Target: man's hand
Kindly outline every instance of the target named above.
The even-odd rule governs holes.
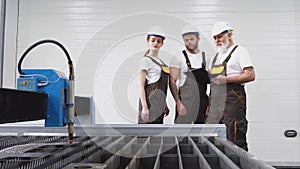
[[[211,83],[212,82],[215,84],[222,84],[226,83],[226,76],[222,75],[218,75],[217,77],[211,79]]]
[[[165,117],[169,115],[170,110],[169,109],[167,105],[165,109],[164,111],[165,112],[163,112]]]
[[[179,115],[182,116],[186,116],[187,115],[187,111],[185,107],[179,99],[176,104],[176,107]]]
[[[149,109],[144,109],[143,107],[142,111],[141,116],[142,119],[145,123],[149,121]]]
[[[208,115],[210,106],[207,106],[206,111],[205,115],[206,114],[207,117]]]

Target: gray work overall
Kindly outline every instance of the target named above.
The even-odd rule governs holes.
[[[205,54],[206,53],[202,52],[202,68],[197,68],[199,69],[192,68],[190,61],[187,54],[185,50],[182,51],[183,55],[184,54],[187,66],[188,66],[188,70],[189,71],[185,72],[186,78],[186,79],[183,85],[179,89],[179,97],[184,106],[186,107],[187,111],[187,115],[185,116],[179,116],[178,112],[176,107],[175,123],[178,124],[189,124],[193,123],[198,124],[204,124],[206,119],[206,109],[208,105],[209,101],[207,93],[206,94],[207,89],[207,85],[210,81],[209,78],[208,73],[206,70]]]
[[[210,108],[206,123],[212,124],[221,123],[226,125],[227,129],[227,139],[247,151],[248,149],[246,140],[247,126],[248,122],[246,118],[246,94],[243,85],[234,83],[216,84],[211,83]],[[221,75],[227,75],[227,71],[226,69],[227,63],[231,57],[232,54],[238,46],[235,46],[228,56],[221,65],[215,65],[218,54],[215,57],[212,64],[212,70],[215,68],[221,70],[220,72],[212,74],[212,78]]]
[[[145,82],[145,87],[146,99],[149,111],[149,121],[145,123],[141,118],[142,108],[141,100],[139,98],[139,112],[138,123],[141,124],[163,124],[163,119],[165,114],[165,110],[167,109],[166,99],[168,86],[169,72],[168,66],[163,62],[161,61],[164,64],[161,64],[157,61],[149,56],[145,56],[145,57],[149,57],[154,63],[160,66],[161,70],[161,74],[160,79],[156,82],[151,84],[147,84],[147,82]]]

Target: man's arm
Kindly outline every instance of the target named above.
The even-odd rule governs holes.
[[[171,67],[170,68],[169,84],[169,86],[173,97],[175,101],[175,102],[179,101],[179,94],[176,82],[178,79],[180,74],[180,70],[179,68]]]
[[[184,116],[187,114],[187,111],[185,107],[182,103],[179,97],[179,94],[178,89],[176,83],[177,79],[178,79],[180,74],[180,70],[179,68],[171,67],[170,68],[169,84],[171,91],[171,92],[176,103],[176,108],[178,112],[179,115]]]
[[[226,79],[226,83],[245,83],[250,82],[255,80],[255,75],[254,68],[252,67],[247,67],[243,69],[243,73],[241,75],[233,76],[227,76]]]
[[[245,83],[250,82],[255,80],[255,75],[254,68],[252,67],[245,67],[243,70],[242,74],[234,76],[228,76],[220,75],[215,78],[211,79],[212,82],[216,84],[231,83]]]

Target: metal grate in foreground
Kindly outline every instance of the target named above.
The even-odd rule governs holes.
[[[0,136],[0,168],[20,168],[24,169],[41,168],[62,168],[66,169],[85,168],[112,169],[206,169],[254,169],[273,168],[265,163],[227,141],[218,137],[190,136],[95,136],[91,137],[85,136],[77,136],[71,145],[67,143],[67,137],[63,136]]]

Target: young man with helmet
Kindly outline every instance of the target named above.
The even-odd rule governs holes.
[[[200,50],[199,46],[200,36],[199,32],[194,26],[190,25],[186,25],[183,29],[181,34],[186,48],[177,56],[173,57],[170,64],[170,88],[174,99],[176,103],[176,110],[175,123],[178,124],[204,123],[206,118],[206,111],[208,103],[208,97],[206,93],[207,85],[209,82],[208,74],[206,70],[206,57],[204,51]]]

